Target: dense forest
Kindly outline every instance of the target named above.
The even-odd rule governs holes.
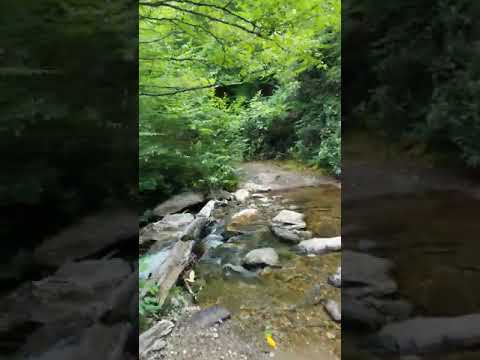
[[[343,16],[343,47],[348,54],[343,63],[343,92],[350,95],[344,98],[345,125],[349,128],[358,126],[379,131],[394,141],[405,140],[407,144],[418,144],[428,152],[448,154],[449,159],[468,167],[477,168],[480,164],[480,145],[478,141],[480,128],[480,110],[476,98],[479,92],[479,77],[478,44],[480,27],[473,20],[480,10],[479,2],[461,1],[414,1],[393,2],[359,1],[346,1]]]
[[[254,159],[297,159],[310,166],[324,169],[335,175],[340,175],[340,65],[341,59],[340,0],[292,1],[195,1],[179,0],[175,1],[146,1],[140,3],[140,191],[144,197],[160,199],[186,188],[205,190],[222,187],[231,190],[236,184],[235,164],[240,161]]]

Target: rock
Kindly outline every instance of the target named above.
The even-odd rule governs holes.
[[[341,238],[339,235],[338,237],[326,238],[315,238],[308,240],[301,241],[298,245],[299,250],[308,254],[317,254],[315,255],[325,254],[329,252],[337,251],[341,250]]]
[[[251,195],[252,198],[257,199],[267,199],[265,195],[259,193],[255,193]]]
[[[115,360],[123,358],[125,345],[131,330],[131,325],[126,323],[119,323],[112,326],[108,326],[97,323],[78,334],[69,338],[61,336],[53,346],[38,353],[31,354],[20,351],[17,358],[42,360],[61,359],[83,360],[86,359],[96,359]]]
[[[341,267],[338,267],[338,268],[335,274],[330,275],[328,278],[328,283],[333,286],[339,288],[341,287]]]
[[[166,345],[163,339],[165,337],[171,333],[174,327],[174,323],[168,320],[161,320],[154,325],[149,329],[141,334],[139,338],[139,354],[141,359],[148,355],[148,353],[152,351],[156,351],[160,350]]]
[[[375,335],[371,339],[371,344],[377,351],[384,352],[404,354],[422,354],[430,352],[436,352],[471,348],[480,345],[480,314],[470,314],[456,317],[434,318],[424,318],[420,317],[386,325]]]
[[[267,192],[271,191],[271,187],[264,185],[257,184],[250,182],[248,182],[244,184],[245,189],[246,189],[253,192],[259,192],[257,193]]]
[[[228,232],[229,231],[237,231],[243,226],[248,225],[257,220],[258,218],[258,211],[257,209],[249,208],[250,209],[245,209],[233,215],[227,227]]]
[[[324,307],[326,311],[332,319],[333,320],[337,322],[341,322],[341,312],[340,307],[336,301],[332,300],[327,300],[324,305]]]
[[[182,241],[188,241],[193,240],[195,241],[200,239],[202,235],[204,229],[208,222],[208,219],[204,217],[198,217],[188,225],[183,232],[180,237],[181,242]]]
[[[342,312],[348,323],[352,325],[361,326],[370,330],[375,330],[387,323],[393,321],[404,320],[410,317],[413,311],[413,306],[402,300],[394,300],[386,298],[376,298],[368,296],[366,297],[356,298],[349,295],[342,294]]]
[[[235,265],[228,263],[230,264],[226,264],[222,267],[224,271],[228,274],[229,273],[233,273],[241,275],[243,277],[249,278],[253,278],[257,277],[257,273],[248,270],[242,266],[240,265]]]
[[[163,262],[161,262],[157,268],[152,269],[150,277],[147,281],[158,284],[157,300],[160,307],[162,306],[170,290],[177,280],[179,276],[183,271],[189,262],[193,247],[194,241],[177,241],[169,251]],[[145,289],[140,295],[140,297],[145,297]]]
[[[210,327],[215,324],[223,321],[231,317],[230,311],[223,307],[217,305],[201,310],[197,312],[190,318],[189,323],[193,325],[193,326],[197,326],[202,328],[206,328]]]
[[[350,251],[344,251],[342,255],[342,262],[346,266],[343,266],[342,279],[344,285],[342,289],[342,294],[350,295],[356,297],[363,297],[368,295],[377,297],[381,296],[390,295],[396,292],[398,288],[397,284],[392,278],[390,274],[393,269],[393,264],[391,261],[366,254]],[[353,288],[348,286],[349,283],[354,284]]]
[[[276,251],[272,248],[259,248],[261,249],[256,249],[249,252],[246,255],[243,262],[246,265],[250,267],[261,266],[277,266],[279,263],[279,257]]]
[[[207,203],[200,211],[197,215],[198,216],[206,217],[207,218],[211,217],[213,210],[214,210],[217,203],[217,201],[215,200],[211,200],[207,202]]]
[[[306,223],[304,221],[304,215],[300,213],[294,211],[288,210],[283,210],[273,218],[271,222],[275,223],[293,225],[297,228],[304,228],[306,227]]]
[[[240,202],[243,203],[247,201],[250,196],[250,192],[248,190],[244,189],[238,189],[234,194],[235,199]]]
[[[377,329],[386,323],[387,319],[386,316],[376,309],[369,305],[368,301],[348,296],[342,295],[342,313],[344,317],[345,323],[354,326],[361,326],[371,331]]]
[[[38,264],[46,266],[57,267],[68,261],[78,260],[98,253],[103,250],[121,241],[138,236],[138,217],[136,213],[126,209],[119,210],[107,210],[84,218],[78,223],[70,226],[56,235],[45,240],[34,252],[34,261]]]
[[[187,208],[201,203],[205,201],[203,194],[192,192],[186,192],[174,196],[168,200],[155,207],[153,211],[154,214],[159,217],[162,217],[166,215],[176,213],[182,210]]]
[[[228,201],[233,199],[234,197],[230,192],[223,190],[215,190],[211,192],[208,197],[209,200],[216,200],[221,201],[226,200]]]
[[[312,234],[310,231],[302,231],[294,229],[290,229],[280,226],[273,224],[271,227],[273,234],[282,240],[293,243],[298,243],[303,240],[311,238]]]
[[[31,288],[31,293],[27,299],[29,306],[22,310],[29,312],[32,321],[44,324],[73,321],[80,319],[89,319],[95,321],[112,309],[115,295],[117,290],[132,272],[128,263],[119,259],[110,260],[87,260],[63,265],[54,275],[32,283]]]
[[[139,243],[142,244],[148,241],[155,241],[162,242],[170,240],[177,240],[183,235],[187,228],[195,219],[193,215],[189,213],[182,214],[167,215],[161,220],[157,222],[149,224],[140,230],[139,237]]]

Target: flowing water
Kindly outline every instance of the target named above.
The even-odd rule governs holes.
[[[265,194],[273,202],[266,204],[256,200],[262,220],[249,229],[249,233],[241,236],[232,243],[228,243],[227,250],[216,250],[215,254],[221,252],[222,264],[239,261],[244,254],[252,249],[262,247],[274,247],[280,255],[281,268],[267,268],[256,278],[237,276],[222,271],[217,259],[212,262],[202,262],[196,267],[204,282],[199,298],[200,305],[204,307],[215,304],[223,306],[231,311],[240,334],[255,334],[260,345],[267,348],[263,336],[265,330],[270,330],[278,346],[277,359],[333,359],[340,356],[341,326],[333,322],[325,312],[320,302],[324,299],[333,299],[340,302],[340,290],[327,284],[327,277],[335,272],[341,261],[340,253],[312,257],[297,254],[292,245],[281,242],[272,235],[268,228],[268,222],[279,210],[289,208],[305,214],[308,229],[313,232],[314,236],[325,237],[340,235],[340,190],[337,186],[326,185],[317,187],[303,188]],[[230,214],[239,209],[230,209]]]

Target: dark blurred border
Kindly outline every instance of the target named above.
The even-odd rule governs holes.
[[[342,130],[342,359],[480,359],[480,275],[478,210],[480,206],[480,109],[478,101],[480,86],[480,28],[476,20],[480,12],[480,3],[468,1],[387,1],[347,0],[342,3]]]
[[[0,302],[0,353],[10,358],[96,358],[101,359],[138,357],[138,275],[138,239],[137,194],[138,178],[138,2],[129,0],[103,1],[20,0],[0,3],[0,134],[0,196],[2,253],[0,276],[2,283]]]

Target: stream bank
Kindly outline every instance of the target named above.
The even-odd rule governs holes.
[[[175,325],[157,349],[143,358],[180,359],[261,359],[274,357],[281,359],[336,359],[340,357],[341,331],[340,324],[333,320],[327,309],[328,301],[340,307],[340,289],[332,285],[330,279],[338,270],[341,261],[338,247],[319,250],[318,245],[325,239],[335,239],[340,233],[340,185],[333,179],[313,173],[293,171],[275,163],[256,162],[242,165],[242,182],[239,190],[232,197],[224,192],[218,194],[208,220],[194,247],[195,261],[185,266],[177,284],[184,285],[191,290],[191,295],[184,291],[168,297],[167,304],[174,310],[161,316],[154,324],[168,319]],[[188,320],[202,308],[215,320],[215,311],[208,312],[214,305],[229,312],[223,323],[214,323],[201,331],[201,338]],[[319,238],[315,254],[311,248],[303,247],[302,241]],[[162,252],[159,241],[150,242],[156,253],[150,251],[150,258]],[[210,212],[209,206],[204,206],[200,213]],[[267,335],[276,343],[268,345]],[[163,245],[168,247],[169,240],[164,238]]]

